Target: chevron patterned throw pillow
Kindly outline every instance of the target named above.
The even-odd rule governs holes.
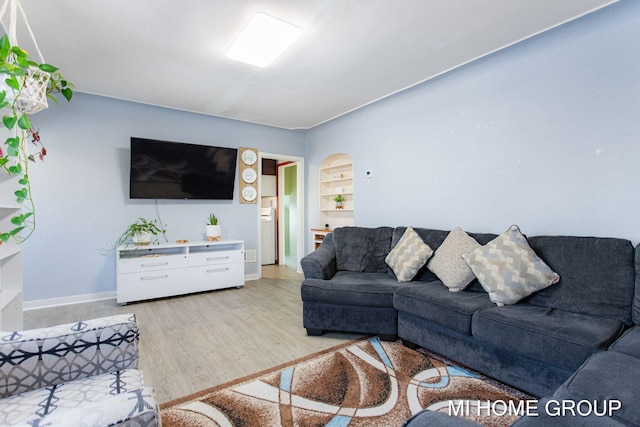
[[[385,259],[386,263],[390,266],[397,278],[398,282],[402,282],[411,281],[417,273],[426,263],[433,253],[433,251],[411,227],[408,227],[397,244],[389,253]]]
[[[491,300],[499,306],[507,304],[512,304],[533,293],[548,287],[560,281],[560,276],[556,273],[541,259],[533,251],[517,226],[513,225],[505,232],[485,245],[470,252],[462,255],[482,286],[488,293]]]

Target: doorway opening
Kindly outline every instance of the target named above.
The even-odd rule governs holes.
[[[259,153],[259,161],[260,174],[259,191],[260,197],[258,245],[261,249],[259,253],[259,277],[262,277],[262,265],[275,265],[286,266],[300,272],[300,261],[304,254],[304,161],[302,157],[265,153]]]

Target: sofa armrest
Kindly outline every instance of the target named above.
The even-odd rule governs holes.
[[[96,375],[128,369],[136,369],[138,364],[138,344],[139,334],[135,314],[123,314],[45,328],[22,331],[0,333],[0,398],[24,392]]]
[[[305,278],[311,278],[327,280],[334,276],[337,270],[336,263],[336,252],[332,233],[328,233],[324,238],[320,246],[313,252],[302,258],[301,265]]]

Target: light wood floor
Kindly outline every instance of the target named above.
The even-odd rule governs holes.
[[[356,334],[331,333],[320,337],[308,337],[302,325],[302,305],[300,295],[300,284],[303,278],[292,269],[284,266],[263,266],[263,279],[246,282],[244,287],[130,304],[122,306],[111,300],[26,311],[24,315],[25,330],[122,313],[136,313],[140,330],[140,367],[144,372],[145,382],[155,389],[156,398],[161,403],[275,366],[361,336]]]

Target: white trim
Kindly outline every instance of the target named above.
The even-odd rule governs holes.
[[[48,299],[29,301],[23,301],[23,310],[25,311],[43,308],[53,307],[97,301],[111,299],[116,299],[116,291],[111,291],[109,292],[95,293],[63,297],[59,297]]]
[[[100,293],[79,295],[64,297],[60,297],[48,299],[29,301],[23,302],[23,311],[36,310],[36,309],[47,308],[98,301],[112,299],[116,298],[116,291],[111,291],[109,292],[104,292]],[[245,274],[244,279],[247,281],[257,280],[261,277],[256,273],[251,274]]]

